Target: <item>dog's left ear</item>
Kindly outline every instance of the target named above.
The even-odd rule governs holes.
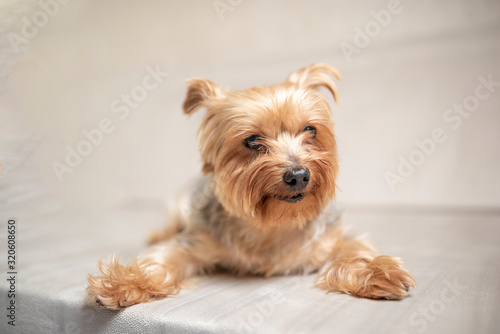
[[[210,81],[205,79],[195,78],[191,78],[186,81],[188,85],[188,89],[185,100],[183,106],[184,113],[190,115],[200,108],[207,106],[207,102],[212,100],[217,99],[223,96],[223,92],[218,85]]]
[[[338,100],[338,93],[337,88],[335,82],[331,79],[331,75],[332,76],[339,80],[341,79],[340,75],[337,69],[331,65],[325,64],[315,64],[305,67],[291,74],[288,79],[289,82],[293,83],[302,88],[316,89],[320,87],[326,87],[332,94],[336,104]]]

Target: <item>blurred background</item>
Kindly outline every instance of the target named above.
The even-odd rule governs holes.
[[[347,206],[443,208],[481,210],[500,210],[500,50],[500,2],[493,0],[467,1],[430,0],[426,1],[244,1],[233,0],[199,1],[107,1],[57,0],[25,1],[3,0],[1,4],[0,51],[0,180],[1,210],[21,204],[26,212],[33,208],[78,208],[89,211],[98,206],[161,205],[201,171],[196,134],[202,112],[189,119],[183,115],[181,108],[186,88],[183,82],[189,76],[207,78],[226,88],[239,89],[281,81],[298,68],[317,62],[325,62],[336,66],[341,73],[339,106],[332,105],[340,154],[340,171],[337,202]]]

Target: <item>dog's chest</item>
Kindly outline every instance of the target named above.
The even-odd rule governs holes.
[[[319,269],[326,260],[327,255],[324,250],[330,248],[325,244],[334,242],[334,236],[338,234],[335,222],[339,214],[323,214],[308,226],[302,229],[289,229],[285,228],[264,230],[257,228],[251,224],[229,215],[214,195],[209,191],[210,196],[205,196],[205,201],[192,201],[204,204],[197,207],[193,205],[193,209],[191,217],[191,223],[204,230],[224,249],[224,254],[220,261],[220,265],[230,270],[235,270],[242,273],[259,274],[268,276],[276,274],[285,274],[299,272],[309,272]]]

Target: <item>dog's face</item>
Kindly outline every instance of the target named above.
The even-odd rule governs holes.
[[[327,87],[337,100],[336,86],[329,76],[340,77],[334,67],[319,64],[302,69],[292,74],[287,81],[280,84],[224,93],[217,85],[207,80],[197,79],[190,80],[184,110],[188,115],[200,108],[206,108],[206,114],[200,129],[201,136],[200,147],[204,164],[203,171],[213,177],[216,196],[230,214],[252,221],[262,227],[289,225],[301,227],[309,220],[317,216],[334,195],[337,169],[337,154],[330,108],[324,97],[317,92],[318,87]]]

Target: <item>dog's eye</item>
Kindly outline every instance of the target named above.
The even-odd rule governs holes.
[[[312,137],[313,140],[316,136],[316,128],[313,126],[309,125],[304,127],[303,131],[307,131],[311,133]]]
[[[243,142],[244,145],[248,148],[252,150],[259,150],[263,148],[263,145],[259,144],[261,137],[257,135],[253,135],[251,136],[246,138]]]

